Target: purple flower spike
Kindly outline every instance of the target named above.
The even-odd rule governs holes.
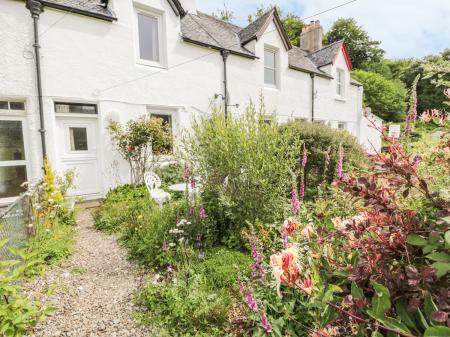
[[[253,295],[251,290],[249,289],[247,293],[247,304],[251,311],[257,311],[258,305],[257,307],[257,303],[254,300]]]
[[[270,323],[268,321],[265,313],[263,311],[260,315],[261,319],[261,324],[263,328],[267,333],[271,333],[272,331],[272,327]]]
[[[304,183],[302,180],[300,187],[299,194],[300,199],[303,200],[305,192],[305,188]]]
[[[301,164],[303,168],[305,168],[308,160],[307,151],[305,146],[304,144],[304,149],[303,153],[302,164]]]
[[[295,215],[297,215],[299,210],[299,203],[297,197],[296,191],[293,188],[292,192],[291,201],[293,213]]]

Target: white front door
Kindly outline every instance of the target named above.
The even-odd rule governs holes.
[[[93,199],[100,196],[101,188],[97,146],[98,142],[97,123],[97,118],[91,118],[57,117],[57,141],[61,143],[56,145],[58,156],[58,166],[60,171],[72,170],[75,174],[74,184],[74,188],[69,191],[69,195],[83,196],[87,199]]]

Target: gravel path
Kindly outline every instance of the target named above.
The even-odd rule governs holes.
[[[29,285],[30,296],[35,296],[45,303],[58,307],[58,311],[36,327],[32,336],[91,337],[97,336],[120,337],[130,337],[151,336],[149,332],[137,327],[132,318],[133,305],[132,300],[133,292],[137,286],[138,275],[136,267],[127,260],[126,251],[117,244],[116,237],[107,235],[98,231],[94,228],[91,213],[92,209],[87,208],[79,212],[76,243],[74,253],[69,260],[62,265],[47,270],[45,276]],[[55,289],[51,295],[46,295],[48,289]]]

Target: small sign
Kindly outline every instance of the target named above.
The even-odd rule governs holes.
[[[388,130],[389,137],[395,138],[399,138],[400,136],[400,125],[390,125],[389,128],[389,132]]]

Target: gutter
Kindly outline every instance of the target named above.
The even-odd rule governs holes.
[[[43,7],[42,3],[38,0],[27,0],[26,6],[29,10],[31,14],[33,20],[34,30],[34,41],[33,45],[35,53],[36,78],[37,82],[38,103],[40,122],[40,127],[39,132],[41,137],[42,155],[44,161],[47,156],[45,135],[46,129],[45,131],[44,115],[43,108],[42,85],[41,72],[40,59],[40,55],[39,48],[40,50],[39,37],[38,22],[40,14],[43,12]]]
[[[258,59],[260,58],[254,55],[251,55],[238,52],[229,49],[225,49],[222,47],[220,47],[213,45],[197,41],[186,37],[182,37],[182,39],[186,42],[194,44],[212,49],[214,49],[221,52],[225,50],[226,50],[231,54],[239,56],[244,57],[251,59]]]
[[[313,73],[310,74],[311,78],[311,122],[314,122],[315,104],[315,74]]]
[[[227,60],[230,53],[228,50],[221,50],[221,53],[223,61],[223,66],[224,78],[223,82],[224,86],[224,92],[223,96],[224,104],[224,109],[225,121],[229,120],[228,119],[228,101],[229,101],[228,97],[228,93],[227,70]]]
[[[306,73],[311,74],[309,75],[313,74],[316,76],[323,78],[329,79],[333,79],[333,77],[329,75],[328,74],[315,72],[301,68],[290,65],[289,66],[290,69]]]
[[[117,21],[117,19],[114,15],[109,16],[104,14],[92,12],[84,10],[75,7],[64,5],[54,3],[43,0],[41,2],[41,3],[46,6],[48,7],[79,14],[90,17],[100,19],[106,21],[112,22],[113,21]]]

